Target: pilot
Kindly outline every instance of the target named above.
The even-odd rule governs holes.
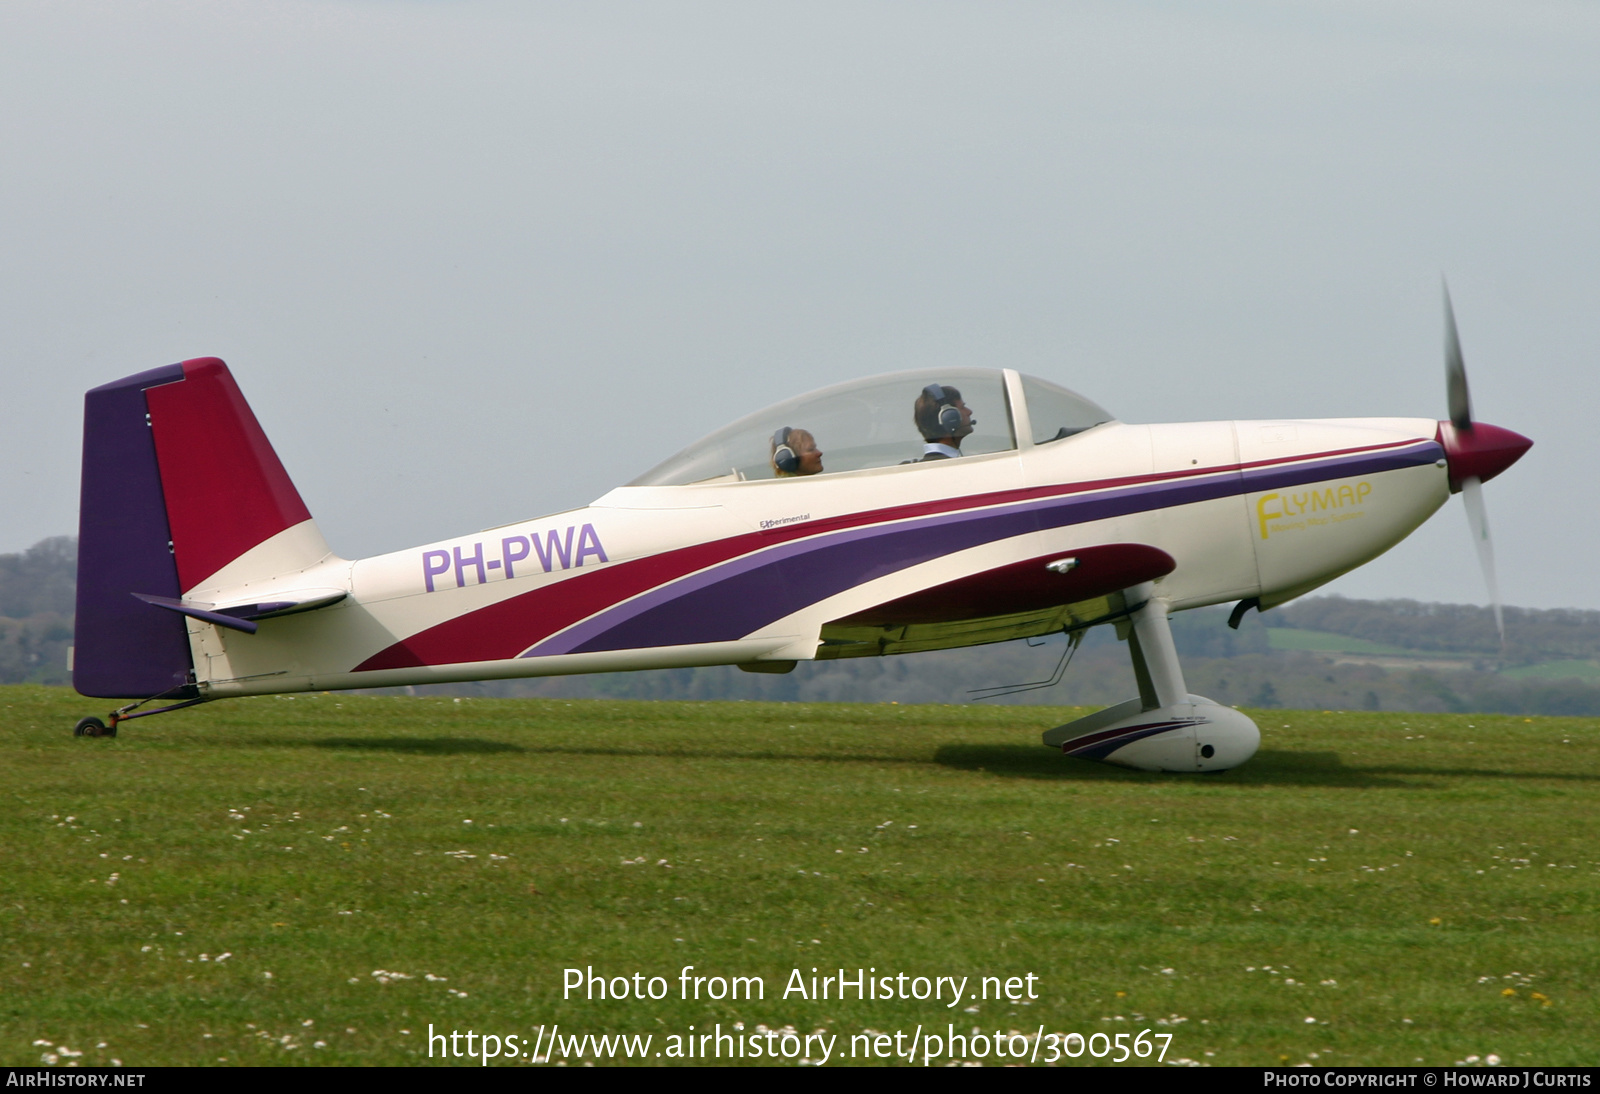
[[[823,471],[822,451],[818,449],[813,435],[808,430],[786,427],[779,428],[773,435],[771,443],[771,463],[776,477],[797,477],[813,475]]]
[[[924,388],[914,404],[914,421],[925,442],[924,453],[918,463],[960,457],[960,442],[974,431],[975,419],[956,388],[932,382]]]

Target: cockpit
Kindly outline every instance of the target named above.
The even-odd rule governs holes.
[[[691,445],[632,482],[629,486],[665,486],[834,474],[1016,451],[1019,423],[1026,423],[1027,444],[1040,445],[1062,440],[1114,419],[1099,405],[1053,383],[1001,369],[959,368],[900,372],[836,385],[781,402],[737,421]]]

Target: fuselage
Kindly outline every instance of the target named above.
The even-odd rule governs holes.
[[[331,556],[286,570],[273,559],[304,560],[321,537],[309,521],[281,532],[183,595],[197,602],[232,603],[331,589],[349,594],[333,606],[262,621],[254,634],[188,621],[198,689],[206,697],[684,666],[795,661],[815,659],[826,627],[889,602],[1016,563],[1116,544],[1144,545],[1170,555],[1175,565],[1153,585],[1171,611],[1255,598],[1266,609],[1302,594],[1379,555],[1405,537],[1448,500],[1451,488],[1437,421],[1425,418],[1131,424],[1109,421],[1057,440],[1034,444],[1022,418],[1013,449],[930,463],[896,464],[804,477],[619,487],[587,507],[353,562]]]

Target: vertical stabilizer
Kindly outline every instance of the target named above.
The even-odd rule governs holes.
[[[110,698],[145,698],[194,684],[193,665],[185,616],[150,603],[149,597],[178,601],[194,591],[307,567],[327,556],[327,545],[224,363],[216,358],[200,358],[134,375],[91,390],[86,396],[73,683],[82,694]]]

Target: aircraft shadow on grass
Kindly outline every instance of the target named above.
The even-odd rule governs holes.
[[[1394,775],[1435,775],[1441,773],[1422,769],[1402,772],[1393,768],[1383,772],[1346,766],[1337,752],[1306,752],[1262,749],[1248,767],[1196,776],[1178,776],[1186,780],[1229,785],[1291,785],[1345,787],[1358,789],[1411,787],[1417,784]],[[934,761],[945,766],[1011,777],[1071,782],[1164,781],[1175,776],[1117,768],[1059,755],[1052,751],[1029,745],[950,745],[937,750]]]
[[[1359,789],[1403,789],[1423,787],[1441,778],[1583,782],[1600,782],[1600,775],[1579,772],[1511,771],[1473,768],[1379,765],[1368,767],[1348,767],[1337,752],[1265,749],[1248,768],[1206,774],[1200,781],[1233,786],[1320,786]],[[431,756],[534,753],[638,759],[792,761],[915,766],[928,762],[919,757],[844,752],[705,749],[666,749],[522,745],[468,737],[330,737],[298,742],[278,740],[263,743],[278,747],[307,747],[332,750],[392,752]],[[955,744],[938,747],[932,759],[936,765],[1009,777],[1067,782],[1145,782],[1175,777],[1115,767],[1066,757],[1034,745]]]
[[[458,737],[413,738],[407,737],[366,738],[340,737],[300,741],[262,741],[258,743],[275,747],[306,747],[353,751],[389,751],[441,756],[467,754],[516,753],[625,759],[717,760],[826,762],[850,764],[873,764],[923,765],[927,761],[920,757],[845,752],[776,750],[771,749],[673,748],[549,745],[524,746],[504,742]]]
[[[1459,767],[1439,767],[1435,768],[1415,766],[1383,765],[1364,769],[1373,775],[1418,776],[1437,778],[1472,778],[1591,783],[1600,782],[1600,775],[1583,772],[1557,771],[1514,771]]]
[[[1385,764],[1357,767],[1347,766],[1336,751],[1309,752],[1263,749],[1248,768],[1204,774],[1199,781],[1227,785],[1284,785],[1404,789],[1425,787],[1440,779],[1463,779],[1600,782],[1600,776],[1583,772],[1515,771],[1461,767],[1437,767]],[[949,745],[937,750],[934,761],[946,766],[1011,777],[1076,782],[1117,781],[1150,781],[1174,776],[1117,768],[1060,756],[1031,745]]]
[[[303,742],[302,747],[355,751],[386,751],[438,756],[477,754],[535,753],[639,759],[646,756],[663,759],[827,762],[876,765],[889,764],[918,766],[928,762],[920,757],[800,751],[705,749],[662,749],[522,745],[465,737],[336,737]],[[1067,758],[1034,745],[946,745],[936,750],[932,761],[938,765],[1011,777],[1071,782],[1145,781],[1170,777]],[[1423,769],[1384,769],[1383,773],[1345,767],[1337,753],[1263,750],[1248,770],[1215,774],[1215,781],[1235,785],[1315,785],[1360,788],[1413,786],[1417,784],[1392,776],[1453,774]]]

